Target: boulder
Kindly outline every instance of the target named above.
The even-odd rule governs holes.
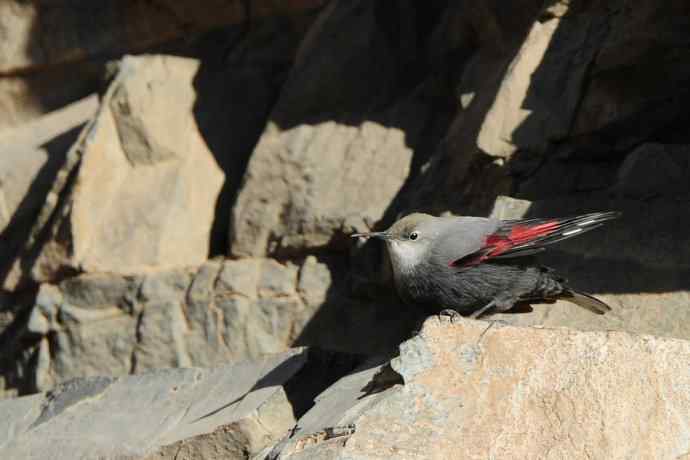
[[[230,254],[240,257],[301,253],[325,247],[343,250],[347,248],[345,235],[355,228],[366,229],[382,219],[406,183],[415,154],[423,156],[433,130],[447,122],[448,109],[434,104],[433,94],[423,76],[410,75],[407,68],[420,58],[413,44],[421,38],[413,20],[416,7],[413,2],[403,2],[398,13],[392,15],[386,5],[363,1],[335,1],[323,10],[305,38],[276,105],[252,155],[232,215],[230,238]]]
[[[87,127],[69,153],[68,157],[32,230],[25,248],[5,280],[5,287],[10,289],[25,281],[41,282],[55,279],[76,271],[130,273],[153,267],[168,267],[200,264],[207,258],[216,199],[223,184],[224,176],[198,129],[193,112],[195,97],[193,82],[199,63],[193,59],[164,56],[125,57],[115,79],[105,96],[97,116]]]
[[[111,459],[244,458],[278,440],[295,422],[292,404],[284,386],[305,364],[307,355],[304,349],[295,349],[278,355],[268,355],[255,361],[241,362],[213,369],[194,368],[165,370],[120,378],[95,377],[70,381],[47,393],[0,402],[0,455],[4,458],[42,458],[65,459],[90,458]]]
[[[633,457],[682,458],[687,455],[690,424],[690,371],[690,342],[619,332],[585,332],[568,329],[527,328],[480,321],[427,319],[419,335],[400,345],[400,356],[383,369],[364,369],[339,381],[316,399],[315,406],[299,420],[291,438],[261,452],[256,458],[302,459],[525,458],[601,458],[620,459]],[[385,377],[396,372],[399,379]]]

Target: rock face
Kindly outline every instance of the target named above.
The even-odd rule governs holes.
[[[268,124],[253,153],[232,216],[230,253],[237,256],[262,256],[268,253],[304,251],[325,247],[346,247],[342,238],[356,228],[365,228],[379,221],[403,187],[409,174],[414,155],[424,149],[425,138],[436,124],[443,123],[444,114],[433,113],[433,102],[423,80],[404,81],[405,61],[418,59],[412,42],[392,44],[395,39],[379,28],[381,20],[390,28],[401,27],[414,41],[420,32],[412,23],[413,2],[403,2],[401,17],[382,17],[381,7],[366,1],[333,2],[323,11],[305,39]]]
[[[175,457],[180,453],[184,455],[191,451],[213,452],[216,458],[243,458],[278,440],[294,423],[294,414],[284,386],[305,364],[307,356],[305,350],[295,349],[280,355],[269,356],[254,362],[243,362],[214,369],[177,369],[120,378],[97,377],[72,381],[56,388],[49,393],[0,402],[0,453],[3,458],[107,459],[138,458],[165,459],[194,457]],[[218,433],[224,433],[222,442],[213,442]]]
[[[405,316],[405,310],[386,320],[385,306],[357,303],[327,292],[332,274],[326,264],[311,256],[300,266],[291,263],[281,264],[272,259],[251,259],[208,262],[195,269],[178,269],[137,276],[85,275],[68,279],[57,285],[42,284],[26,326],[26,332],[37,339],[34,353],[37,366],[26,370],[28,389],[46,390],[58,384],[80,376],[115,376],[141,372],[161,367],[214,366],[230,361],[255,359],[267,353],[281,352],[296,342],[337,350],[374,354],[395,350],[398,343],[406,338],[414,325],[414,316]],[[318,309],[329,302],[338,304],[337,310],[316,313]]]
[[[453,324],[433,318],[427,321],[419,335],[401,345],[400,356],[391,362],[392,369],[401,375],[404,384],[392,382],[378,390],[365,386],[373,371],[363,371],[344,378],[318,398],[315,405],[296,425],[304,429],[278,448],[279,459],[490,458],[686,458],[689,449],[690,397],[687,389],[690,384],[690,344],[685,341],[632,335],[625,333],[582,332],[565,329],[520,328],[479,321],[461,320]]]
[[[0,394],[5,397],[50,391],[0,404],[0,458],[38,456],[48,448],[70,457],[142,458],[574,458],[689,457],[688,340],[690,336],[689,154],[690,2],[582,1],[449,2],[312,0],[268,1],[110,1],[93,8],[70,1],[30,2],[11,0],[0,3]],[[420,312],[396,299],[382,245],[349,239],[350,231],[383,228],[411,210],[515,219],[620,210],[624,217],[598,230],[554,246],[538,260],[614,307],[612,313],[597,317],[566,303],[535,305],[532,313],[499,315],[509,326],[468,321],[448,324],[429,319],[419,336]],[[244,363],[230,371],[248,376],[237,388],[222,377],[230,370],[175,370],[139,375],[160,368],[221,366],[247,359],[293,365],[272,393],[226,405],[260,383],[265,370]],[[265,357],[304,344],[326,351],[294,351],[277,358]],[[68,107],[66,103],[99,90],[99,96]],[[195,408],[201,400],[210,416],[200,420]],[[151,427],[137,428],[153,413]]]

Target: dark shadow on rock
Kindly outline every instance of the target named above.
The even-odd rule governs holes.
[[[622,181],[636,180],[620,176],[622,163],[637,146],[651,142],[663,144],[687,143],[687,107],[690,102],[690,66],[677,60],[677,54],[690,37],[687,16],[690,6],[677,5],[687,13],[672,12],[651,4],[629,10],[605,3],[597,6],[585,1],[572,2],[555,30],[539,65],[530,78],[528,91],[521,108],[530,113],[512,133],[512,142],[519,147],[504,168],[513,178],[512,196],[532,201],[525,217],[560,217],[598,211],[623,210],[623,217],[591,233],[560,243],[539,258],[542,262],[556,269],[576,287],[592,293],[664,293],[690,290],[690,238],[685,230],[690,224],[685,199],[676,193],[678,187],[657,181],[658,189],[647,191],[652,198],[630,192]],[[635,28],[636,21],[662,32],[657,39],[648,39],[650,31]],[[685,175],[690,183],[690,169],[676,163],[673,173]],[[652,166],[640,175],[664,174]]]
[[[577,194],[573,196],[534,201],[525,217],[564,216],[602,210],[618,210],[623,212],[622,217],[590,233],[560,243],[539,257],[540,262],[555,269],[575,287],[591,293],[627,294],[640,293],[670,293],[690,290],[690,266],[687,262],[690,255],[690,238],[686,231],[690,223],[690,216],[685,211],[689,204],[661,198],[645,201],[619,198],[610,191]]]
[[[305,351],[307,359],[301,369],[285,383],[285,373],[294,367],[293,361],[302,359],[300,355],[293,356],[281,363],[256,382],[251,389],[241,396],[208,413],[201,416],[191,422],[193,423],[214,415],[240,401],[253,392],[261,389],[278,385],[282,385],[293,410],[294,416],[297,420],[313,406],[315,398],[340,378],[350,373],[366,359],[362,356],[351,354],[326,351],[314,347]]]
[[[496,163],[495,159],[477,145],[477,139],[490,110],[494,104],[509,66],[522,45],[543,2],[523,1],[498,6],[490,3],[475,5],[460,3],[450,4],[446,15],[445,34],[454,45],[444,56],[446,60],[456,59],[453,71],[448,74],[452,77],[454,103],[461,106],[450,126],[421,172],[410,186],[411,191],[406,211],[419,210],[433,214],[449,211],[461,215],[487,215],[497,195],[504,194],[510,190],[510,180],[502,167]]]
[[[397,352],[398,345],[413,336],[422,319],[426,314],[399,301],[393,289],[383,283],[361,283],[356,287],[351,276],[352,268],[343,257],[332,254],[323,254],[318,256],[319,262],[327,265],[332,280],[325,298],[293,344],[299,346],[313,344],[328,350],[365,355],[393,354]]]
[[[472,167],[488,168],[481,152],[453,150],[443,135],[464,115],[457,112],[456,84],[464,69],[482,50],[483,37],[475,28],[482,19],[480,14],[464,23],[464,35],[460,38],[448,38],[456,32],[457,20],[465,21],[463,7],[447,2],[435,2],[432,14],[425,5],[412,2],[379,2],[375,8],[376,31],[366,52],[359,54],[335,75],[324,74],[326,83],[316,88],[299,86],[299,82],[288,80],[278,109],[271,119],[284,129],[303,123],[313,124],[327,120],[356,125],[366,120],[401,129],[406,135],[406,143],[414,151],[410,175],[376,227],[386,228],[403,212],[414,210],[434,211],[434,203],[460,201],[467,191],[453,189],[452,183],[462,183],[466,170],[454,164],[472,163]],[[427,312],[401,302],[395,293],[383,245],[374,240],[358,247],[354,240],[350,243],[351,255],[324,254],[320,260],[329,265],[332,281],[326,299],[302,331],[295,344],[317,343],[329,349],[372,354],[396,352],[400,343],[415,334]],[[491,77],[490,83],[481,80],[482,88],[466,87],[466,91],[483,91],[483,101],[473,109],[472,116],[481,119],[488,110],[502,79],[500,75]],[[498,66],[504,72],[520,44],[516,41],[503,50],[503,44],[497,46],[503,53]],[[302,105],[300,110],[294,110],[294,105],[304,100],[313,102],[314,106]],[[329,62],[327,57],[317,54],[313,59]],[[525,38],[527,22],[517,36]],[[299,78],[307,78],[312,74],[303,71]],[[368,87],[359,87],[354,82],[366,82]],[[314,96],[317,90],[323,93],[323,97]],[[416,105],[423,110],[409,110]],[[365,71],[366,80],[358,73]]]
[[[0,376],[4,378],[5,390],[15,390],[19,396],[35,393],[37,389],[32,370],[36,368],[38,355],[39,336],[26,333],[26,328],[31,312],[31,307],[35,304],[35,300],[38,289],[34,287],[21,292],[7,295],[8,306],[14,311],[14,319],[0,334]]]
[[[76,140],[84,125],[83,123],[59,135],[37,148],[46,150],[47,158],[45,163],[38,172],[35,177],[4,231],[0,235],[0,245],[3,249],[3,255],[0,261],[0,279],[5,279],[15,259],[28,241],[32,224],[40,211],[55,179],[66,158],[66,154],[70,147]]]
[[[209,257],[226,254],[228,245],[228,230],[231,210],[250,156],[268,120],[270,112],[276,101],[291,64],[300,34],[293,21],[286,17],[273,17],[251,23],[251,29],[244,25],[231,26],[205,34],[194,46],[193,56],[200,59],[200,66],[194,81],[197,98],[193,109],[198,129],[225,175],[225,182],[217,200],[212,228]]]
[[[351,373],[365,361],[366,357],[362,355],[334,352],[313,347],[308,350],[307,363],[297,374],[284,385],[285,392],[292,406],[295,418],[298,419],[308,411],[314,404],[315,398],[339,379]]]

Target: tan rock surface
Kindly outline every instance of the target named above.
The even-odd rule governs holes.
[[[690,342],[617,332],[583,332],[567,329],[545,329],[504,326],[481,321],[461,320],[453,324],[433,318],[426,321],[420,335],[402,344],[399,358],[393,359],[392,366],[402,377],[405,383],[368,396],[364,392],[347,407],[339,407],[340,420],[328,424],[343,425],[354,423],[355,433],[342,436],[331,436],[336,430],[298,435],[282,450],[281,459],[366,459],[579,458],[685,458],[690,451]],[[313,412],[321,406],[334,407],[344,393],[331,392],[318,400]]]
[[[36,237],[30,240],[22,255],[5,281],[5,287],[11,287],[29,276],[34,281],[48,281],[67,271],[96,271],[131,273],[153,267],[168,267],[200,264],[208,257],[210,236],[216,200],[225,178],[199,131],[192,112],[195,99],[193,80],[199,64],[197,60],[163,56],[126,57],[117,77],[111,86],[94,121],[90,123],[68,155],[67,161],[61,172],[63,179],[55,183],[42,212],[47,220],[37,222],[32,230]],[[37,238],[47,228],[50,236],[46,242]],[[48,220],[54,211],[58,217]]]

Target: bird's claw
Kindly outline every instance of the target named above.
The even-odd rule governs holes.
[[[440,322],[442,317],[448,317],[451,323],[455,323],[454,322],[459,320],[462,316],[460,313],[455,310],[451,309],[445,309],[440,311],[437,315],[438,316]]]

